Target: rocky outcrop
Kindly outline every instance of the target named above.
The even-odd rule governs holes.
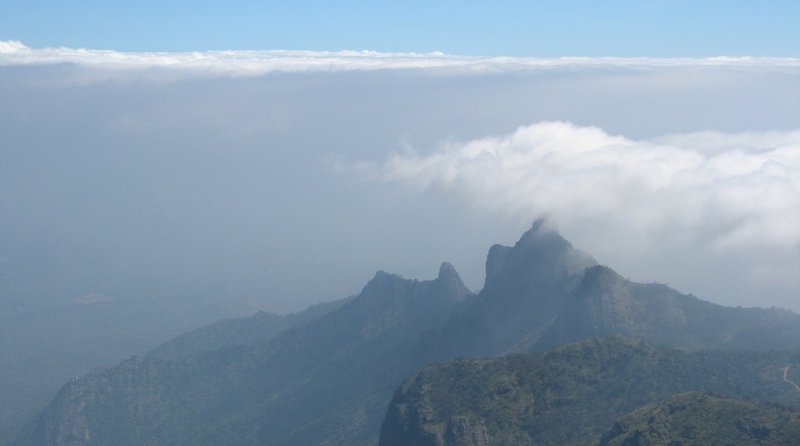
[[[486,426],[482,420],[473,420],[468,417],[452,417],[448,420],[443,445],[464,446],[490,446],[494,444],[491,440],[487,432]]]
[[[430,342],[429,348],[437,352],[438,357],[484,356],[517,351],[526,351],[536,344],[557,314],[567,296],[578,286],[586,269],[597,264],[591,256],[575,248],[556,231],[550,228],[541,220],[537,220],[513,247],[495,245],[490,248],[486,262],[486,279],[484,288],[470,307],[452,317]]]

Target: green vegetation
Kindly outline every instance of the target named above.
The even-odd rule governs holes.
[[[397,391],[384,421],[380,441],[380,446],[420,445],[458,445],[469,439],[484,438],[487,445],[554,445],[587,444],[600,437],[616,418],[643,405],[663,400],[676,393],[694,390],[730,395],[741,398],[766,400],[800,407],[799,395],[782,381],[782,365],[800,363],[800,351],[763,353],[749,352],[687,352],[651,346],[640,341],[617,337],[584,341],[543,353],[522,354],[490,359],[461,359],[426,368],[405,381]],[[471,430],[454,431],[454,426],[472,426]]]
[[[696,391],[677,395],[663,402],[640,409],[618,421],[600,442],[600,446],[648,446],[671,445],[695,446],[760,445],[783,446],[797,445],[800,440],[800,412],[777,406],[753,403],[730,398],[711,396]]]

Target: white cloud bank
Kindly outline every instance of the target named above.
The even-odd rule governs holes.
[[[744,69],[785,68],[795,69],[800,67],[800,58],[752,57],[664,58],[567,57],[553,58],[499,57],[458,56],[441,53],[386,53],[371,51],[291,51],[287,50],[176,52],[123,52],[111,50],[79,49],[60,47],[33,49],[18,41],[0,41],[0,65],[27,65],[68,63],[106,69],[149,69],[156,68],[221,75],[248,76],[277,72],[378,70],[385,69],[437,69],[460,73],[506,71],[571,67],[606,67],[610,66],[634,68],[661,67],[728,67]]]
[[[659,277],[650,264],[647,274],[655,280],[675,280],[691,291],[702,290],[702,271],[686,271],[693,268],[723,269],[732,268],[746,275],[753,289],[765,290],[762,282],[781,281],[780,286],[798,289],[800,273],[800,130],[733,134],[706,132],[666,136],[649,140],[636,140],[609,134],[597,127],[580,127],[566,122],[543,122],[520,128],[510,134],[459,143],[446,143],[428,155],[409,151],[393,154],[383,165],[365,164],[360,166],[379,178],[407,182],[424,189],[437,188],[457,192],[480,207],[528,220],[540,215],[550,216],[576,244],[615,262],[628,265],[627,270],[636,270],[636,261],[661,262],[675,274]],[[681,281],[692,273],[696,279]]]

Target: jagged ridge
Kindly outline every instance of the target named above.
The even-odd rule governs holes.
[[[213,350],[138,359],[90,375],[65,386],[41,418],[38,437],[41,444],[60,445],[103,444],[244,445],[265,443],[350,445],[373,444],[393,390],[402,379],[427,364],[459,356],[476,355],[489,356],[518,351],[538,351],[590,336],[617,333],[640,337],[659,344],[691,349],[721,347],[744,348],[774,348],[800,345],[800,316],[788,311],[726,308],[681,294],[662,285],[632,283],[596,262],[539,221],[513,247],[493,246],[488,254],[486,286],[476,298],[466,289],[451,264],[443,264],[435,281],[415,281],[379,271],[357,296],[333,310],[254,342],[252,337],[242,336]],[[477,442],[483,438],[482,427],[465,418],[453,418],[449,436],[472,431]]]

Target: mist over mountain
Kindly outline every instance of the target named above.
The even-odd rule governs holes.
[[[645,339],[653,343],[688,349],[713,348],[744,348],[755,349],[796,347],[800,338],[800,316],[788,310],[722,307],[678,292],[662,284],[642,284],[627,280],[608,267],[600,265],[589,255],[576,249],[542,220],[537,220],[513,247],[495,245],[490,249],[486,264],[486,284],[473,305],[452,317],[436,336],[431,337],[430,348],[448,356],[482,356],[521,351],[540,350],[590,337],[617,334]]]
[[[139,2],[79,2],[0,0],[0,446],[481,446],[558,445],[573,446],[800,445],[797,427],[800,391],[800,0],[465,2],[461,1]]]
[[[0,436],[40,409],[63,381],[147,350],[175,335],[217,320],[261,311],[279,314],[299,312],[310,305],[355,294],[378,268],[408,277],[426,277],[444,258],[453,262],[468,289],[481,290],[485,280],[485,248],[498,241],[511,245],[535,216],[552,215],[567,238],[633,282],[657,281],[723,305],[796,307],[800,273],[797,143],[800,87],[795,57],[650,58],[464,56],[440,53],[386,53],[371,51],[124,51],[42,45],[5,34],[0,39],[0,402]],[[441,326],[423,336],[430,360],[440,354],[547,344],[530,329],[514,325],[471,346],[451,345]],[[505,311],[484,303],[490,315],[463,315],[447,329],[462,334],[456,326]],[[20,16],[3,8],[4,31],[23,22]],[[743,330],[732,337],[758,339]],[[109,303],[86,296],[110,296]],[[514,341],[519,330],[531,337]]]
[[[453,309],[472,297],[450,265],[443,264],[438,279],[419,282],[380,272],[367,284],[359,295],[308,323],[285,331],[258,345],[238,345],[209,351],[193,356],[168,357],[158,351],[170,350],[169,344],[143,359],[132,359],[117,366],[91,374],[64,387],[41,419],[37,441],[47,444],[87,443],[130,444],[171,442],[177,444],[261,443],[267,440],[274,444],[316,444],[333,443],[368,444],[374,436],[391,390],[398,381],[418,366],[416,341],[422,332],[441,324]],[[272,324],[257,314],[244,323],[256,327]],[[101,406],[112,410],[96,412]]]
[[[654,344],[690,350],[717,348],[755,351],[693,354],[647,346],[635,341],[604,340],[598,353],[593,342],[530,357],[525,364],[584,374],[583,367],[599,368],[592,381],[578,382],[586,392],[611,392],[581,412],[590,418],[614,396],[620,405],[585,431],[576,430],[570,435],[601,434],[617,415],[688,389],[722,391],[741,397],[792,403],[793,391],[782,378],[781,369],[798,363],[796,353],[755,353],[756,349],[800,348],[800,315],[784,310],[730,308],[704,302],[660,285],[629,282],[574,247],[543,221],[536,221],[513,247],[492,246],[487,259],[487,283],[478,295],[469,292],[451,264],[442,264],[437,279],[418,282],[380,271],[355,297],[288,317],[259,314],[245,319],[222,322],[175,339],[142,358],[133,358],[113,367],[97,370],[65,385],[20,444],[64,445],[99,444],[296,444],[375,444],[396,385],[426,364],[466,355],[494,356],[514,352],[539,351],[590,337],[617,334],[640,337]],[[482,360],[465,360],[469,368],[448,374],[448,383],[462,390],[438,384],[431,388],[445,396],[463,394],[462,404],[481,404],[469,395],[491,389],[471,380],[470,366],[485,371]],[[406,439],[408,422],[396,418],[412,415],[398,406],[397,395],[383,427]],[[616,393],[606,380],[621,372],[615,364],[632,369],[617,385],[625,387],[638,380],[642,390],[653,386],[652,392]],[[564,369],[541,358],[565,356]],[[514,356],[498,360],[498,373],[504,373],[506,361],[517,361]],[[569,380],[572,375],[559,372],[554,377]],[[545,417],[563,417],[555,412],[543,412]],[[409,397],[410,404],[430,399]],[[490,423],[486,435],[498,435]],[[642,359],[632,362],[621,351]],[[520,398],[540,392],[524,390]]]
[[[100,366],[110,366],[134,354],[142,355],[155,346],[181,333],[226,317],[240,316],[255,311],[252,306],[230,302],[219,305],[201,304],[180,299],[139,299],[89,294],[50,308],[5,308],[0,314],[0,444],[5,444],[25,420],[36,416],[50,401],[55,392],[71,377],[85,374]]]
[[[179,77],[167,67],[153,67],[145,60],[135,69],[106,69],[68,60],[63,63],[33,63],[23,54],[19,62],[0,62],[0,224],[0,274],[5,284],[0,301],[7,308],[46,309],[92,292],[133,299],[155,298],[253,302],[266,311],[285,313],[356,292],[377,268],[421,278],[437,264],[429,259],[451,259],[471,289],[482,287],[484,248],[498,241],[511,244],[531,220],[559,203],[571,211],[559,216],[563,233],[629,278],[664,282],[725,305],[793,306],[797,241],[782,234],[797,226],[793,195],[796,166],[787,156],[797,140],[795,116],[800,112],[800,83],[794,65],[716,60],[655,60],[644,65],[635,59],[604,63],[602,58],[516,69],[493,63],[483,72],[415,69],[357,69],[333,58],[349,71],[274,72],[245,78],[190,68]],[[717,200],[684,201],[718,170],[726,174],[715,185],[766,184],[780,192],[777,203],[752,198],[762,189],[735,187]],[[411,153],[431,164],[422,176],[398,175],[394,181],[360,168],[366,163],[379,167]],[[773,234],[775,243],[748,247],[746,256],[717,253],[716,239],[744,223],[742,238]],[[532,163],[544,149],[565,148],[552,164]],[[445,177],[448,164],[459,182],[425,188],[427,179]],[[670,206],[669,223],[652,215],[658,204]],[[214,55],[166,54],[158,56],[168,61]],[[724,212],[729,204],[756,202],[758,206]],[[560,178],[578,181],[579,188],[554,186]],[[742,163],[750,177],[724,168]],[[376,53],[370,57],[393,64],[393,55]],[[682,161],[664,166],[658,160],[675,156]],[[110,59],[138,58],[122,51]],[[492,192],[487,199],[473,193],[476,189]],[[245,67],[251,61],[242,53],[237,61]],[[469,146],[484,156],[469,158]],[[535,137],[537,129],[557,138]],[[479,178],[493,179],[482,190]],[[692,213],[673,208],[690,204]],[[635,184],[614,181],[632,176]],[[693,261],[694,268],[675,267]]]

